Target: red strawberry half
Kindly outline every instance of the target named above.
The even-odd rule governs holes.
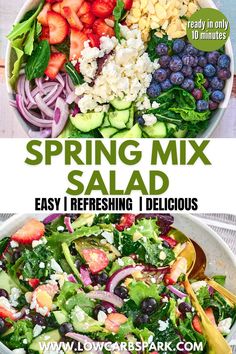
[[[91,11],[91,4],[85,1],[84,1],[77,13],[77,14],[79,17]]]
[[[52,53],[50,56],[49,62],[47,67],[45,71],[45,73],[49,78],[54,79],[57,75],[60,70],[66,61],[66,55],[62,53]]]
[[[81,30],[83,29],[83,25],[80,20],[78,16],[74,10],[68,7],[63,7],[61,11],[61,13],[63,16],[68,22],[71,27],[76,29]]]
[[[47,15],[48,19],[49,33],[49,43],[51,44],[55,44],[63,42],[68,34],[68,30],[69,30],[67,22],[64,17],[57,13],[53,11],[48,11]]]
[[[86,34],[80,31],[75,29],[71,29],[70,42],[70,60],[74,60],[79,59],[80,55],[81,57],[81,52],[84,48],[84,42],[88,40],[88,38]]]
[[[123,231],[126,228],[128,228],[132,226],[135,221],[135,214],[123,214],[120,220],[120,223],[116,225],[116,229],[119,231]]]
[[[33,242],[31,241],[38,240],[44,236],[45,231],[45,227],[43,223],[35,219],[32,219],[29,221],[21,228],[15,233],[12,235],[11,239],[19,243],[25,244],[29,244]]]
[[[0,318],[6,319],[4,318],[10,318],[11,320],[15,320],[15,312],[11,311],[10,309],[6,308],[2,305],[0,305]]]
[[[109,260],[105,252],[99,249],[86,249],[82,250],[82,255],[87,263],[88,263],[89,269],[90,269],[92,273],[97,273],[106,268],[109,263]]]
[[[47,26],[48,24],[48,16],[47,18],[48,11],[52,10],[51,9],[51,5],[48,3],[44,5],[42,9],[37,18],[38,22],[42,24],[43,26]]]
[[[40,281],[38,280],[40,279],[34,278],[31,279],[30,278],[28,282],[30,286],[34,289],[38,286]]]
[[[80,17],[80,20],[86,25],[90,26],[94,23],[95,19],[95,17],[93,13],[91,12],[89,12],[85,14]]]
[[[63,0],[61,3],[61,8],[65,7],[69,7],[75,11],[76,13],[79,10],[83,2],[83,0]]]
[[[94,15],[100,18],[106,18],[110,16],[112,14],[114,7],[113,3],[111,2],[106,1],[102,0],[95,0],[92,4],[92,6],[91,10]]]
[[[100,45],[100,40],[99,36],[93,33],[89,33],[87,34],[89,41],[90,39],[90,43],[89,43],[91,47],[99,47]]]
[[[98,35],[99,37],[103,36],[107,36],[112,37],[115,35],[114,30],[113,28],[108,26],[103,19],[98,19],[94,22],[93,27],[93,29],[94,33]]]

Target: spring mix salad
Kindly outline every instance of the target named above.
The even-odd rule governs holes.
[[[10,83],[15,93],[11,103],[28,123],[30,128],[29,133],[30,137],[95,138],[135,138],[194,137],[206,128],[213,112],[225,98],[224,89],[226,80],[230,78],[230,57],[224,52],[224,48],[218,51],[208,52],[199,51],[190,44],[186,37],[186,26],[188,18],[200,8],[195,0],[57,0],[42,0],[36,8],[26,13],[23,19],[14,26],[7,38],[11,41],[12,55],[14,65],[10,77]]]
[[[6,237],[1,240],[0,305],[0,340],[16,354],[50,353],[75,353],[79,347],[82,353],[87,342],[93,345],[110,342],[116,345],[120,343],[142,343],[169,342],[173,351],[159,350],[158,353],[191,353],[184,349],[184,342],[202,343],[202,350],[195,353],[207,353],[207,343],[202,331],[200,320],[184,288],[184,280],[187,269],[187,261],[181,254],[187,244],[177,242],[174,237],[176,231],[172,227],[173,217],[168,214],[105,214],[57,215],[49,215],[43,222],[34,219],[30,220],[12,235]],[[193,288],[201,305],[212,322],[225,337],[236,319],[236,308],[218,293],[208,286],[206,282],[191,280]],[[42,343],[46,345],[55,344],[71,344],[71,350],[64,350],[62,345],[58,351],[42,349]],[[109,351],[96,349],[91,353],[114,353],[120,350]],[[123,349],[122,353],[141,353],[137,350],[130,351]],[[179,341],[183,342],[183,349],[175,349]],[[217,276],[215,280],[224,283],[224,276]],[[154,352],[146,347],[144,353]]]

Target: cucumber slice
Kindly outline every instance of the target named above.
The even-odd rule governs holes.
[[[130,108],[131,104],[131,102],[126,101],[118,99],[115,99],[110,102],[110,103],[115,109],[120,110],[124,110]]]
[[[167,129],[165,123],[161,122],[158,122],[151,126],[145,126],[144,125],[143,130],[149,137],[150,138],[165,138],[167,135]]]
[[[10,293],[12,288],[17,288],[17,286],[7,273],[5,271],[1,271],[0,274],[0,280],[1,288],[5,290],[9,293]]]
[[[121,110],[123,111],[118,111],[110,112],[109,115],[109,119],[111,126],[115,128],[120,129],[126,128],[126,123],[128,122],[129,116],[129,110]]]
[[[109,117],[109,113],[106,113],[104,119],[102,126],[103,127],[110,127]]]
[[[123,129],[125,130],[122,130],[111,136],[111,138],[124,138],[128,131],[129,130]]]
[[[52,330],[54,331],[47,332],[42,334],[33,340],[29,347],[29,350],[37,352],[39,354],[43,354],[45,350],[42,349],[40,343],[51,343],[59,342],[61,338],[61,335],[60,335],[58,330]]]
[[[179,127],[175,124],[171,123],[167,123],[167,126],[168,130],[173,129],[174,129],[174,132],[173,133],[174,137],[179,138],[183,138],[185,137],[187,133],[187,129],[183,129],[183,130],[177,128]]]
[[[104,128],[103,128],[99,130],[101,134],[103,137],[104,138],[109,138],[113,135],[118,132],[118,129],[111,127],[106,127]]]
[[[126,125],[127,128],[130,129],[133,127],[134,123],[134,105],[132,105],[129,110],[129,119]]]
[[[53,311],[52,313],[54,316],[56,320],[59,325],[63,323],[68,322],[68,316],[66,315],[61,311]]]
[[[142,131],[137,123],[129,130],[124,130],[117,133],[112,136],[112,138],[141,138],[142,136]]]
[[[73,125],[82,132],[86,132],[85,133],[95,129],[101,126],[103,122],[104,117],[104,113],[103,112],[99,112],[97,113],[86,113],[84,114],[80,113],[74,116],[70,116],[70,119]]]

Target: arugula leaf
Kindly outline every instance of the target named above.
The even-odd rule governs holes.
[[[78,270],[75,265],[74,261],[74,257],[71,256],[68,245],[66,243],[62,243],[62,250],[66,260],[71,269],[76,276],[78,280],[81,280],[79,271]]]
[[[203,349],[206,345],[206,341],[205,337],[193,329],[192,324],[192,318],[187,318],[183,320],[180,320],[178,327],[178,329],[180,333],[184,338],[186,342],[198,343],[202,343]],[[194,353],[198,354],[202,353],[202,351],[195,351]]]
[[[133,281],[130,285],[129,283],[129,295],[132,301],[133,300],[136,304],[138,307],[140,304],[145,298],[150,297],[155,298],[159,303],[160,297],[157,285],[155,284],[148,285],[142,282],[137,282]]]
[[[143,246],[145,250],[145,254],[144,258],[145,262],[153,265],[157,267],[160,266],[165,266],[170,264],[170,262],[176,258],[174,253],[172,249],[170,248],[161,249],[159,248],[159,244],[153,244],[149,241],[144,242],[143,240],[139,240],[139,241]],[[166,258],[162,261],[160,254],[161,252],[165,252]]]
[[[1,339],[8,348],[11,349],[25,348],[29,346],[33,339],[33,325],[32,321],[28,320],[19,320],[15,322],[12,322],[13,327],[13,331],[7,335],[1,338]],[[27,340],[27,344],[23,343],[25,338]]]
[[[24,52],[22,49],[23,44],[24,40],[24,37],[20,37],[15,39],[11,42],[11,46],[14,50],[16,58],[14,60],[14,65],[11,74],[11,78],[10,76],[9,82],[12,87],[15,87],[19,74],[23,59],[24,53]]]
[[[116,37],[120,43],[121,38],[119,22],[121,19],[124,12],[124,1],[122,0],[117,0],[116,5],[113,11],[113,13],[115,20],[114,30],[115,30]]]
[[[28,80],[31,80],[35,78],[38,78],[44,75],[44,72],[47,67],[49,61],[50,55],[50,46],[47,40],[43,40],[37,45],[29,59],[26,65],[25,70],[26,76]]]

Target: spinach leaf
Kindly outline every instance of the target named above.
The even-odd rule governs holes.
[[[148,285],[142,282],[137,282],[133,281],[129,286],[129,293],[130,299],[134,301],[138,307],[142,301],[146,298],[151,297],[157,300],[158,301],[160,300],[160,296],[159,294],[157,285],[155,284]]]
[[[31,250],[25,248],[22,254],[23,261],[23,265],[22,274],[24,279],[36,278],[41,279],[45,277],[47,277],[54,272],[51,267],[50,265],[50,261],[53,257],[53,254],[49,246],[41,244]],[[44,268],[40,268],[40,263],[42,263],[46,266]]]
[[[28,80],[33,80],[31,79],[42,77],[47,66],[49,61],[50,55],[50,46],[47,40],[43,40],[37,45],[29,59],[26,65],[25,70],[26,76]]]
[[[1,340],[8,348],[13,349],[21,348],[25,348],[29,346],[33,339],[33,325],[32,321],[28,320],[19,320],[17,321],[12,323],[13,327],[13,332],[12,332],[5,336],[1,338]],[[25,338],[27,340],[27,344],[23,343]]]
[[[67,72],[70,77],[72,81],[75,86],[80,85],[84,82],[83,76],[77,72],[74,66],[73,66],[71,62],[67,62],[65,65],[66,72]]]
[[[150,34],[150,39],[148,43],[147,50],[147,52],[151,61],[153,61],[159,57],[156,52],[156,48],[159,43],[164,43],[168,46],[170,50],[172,49],[173,41],[169,40],[167,35],[166,35],[161,38],[157,37],[155,33],[156,33],[156,30],[152,30]]]
[[[124,1],[122,0],[117,0],[116,5],[113,11],[113,13],[115,20],[114,30],[115,30],[116,37],[120,43],[121,38],[119,22],[121,19],[124,12]]]

